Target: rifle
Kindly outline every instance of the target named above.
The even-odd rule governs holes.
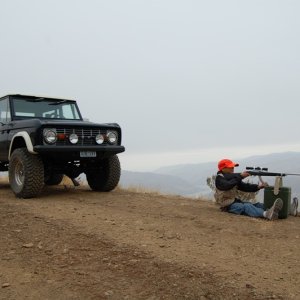
[[[262,180],[261,176],[272,176],[276,177],[275,179],[274,190],[274,194],[278,196],[279,190],[282,186],[282,177],[290,175],[295,176],[300,176],[300,174],[296,173],[286,173],[272,172],[268,172],[268,168],[254,167],[246,167],[246,172],[250,174],[252,176],[258,176],[261,183],[268,186],[268,184]]]

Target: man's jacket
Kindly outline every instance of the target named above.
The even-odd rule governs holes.
[[[222,173],[220,170],[217,174],[215,182],[216,190],[214,197],[215,197],[216,203],[223,207],[229,206],[231,204],[236,200],[234,199],[239,199],[239,191],[246,192],[256,192],[260,189],[257,184],[246,183],[242,181],[242,176],[238,173]]]

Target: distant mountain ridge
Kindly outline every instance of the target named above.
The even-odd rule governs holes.
[[[217,162],[206,162],[208,163],[174,165],[160,168],[152,172],[142,172],[122,171],[122,174],[120,184],[124,187],[137,187],[159,191],[163,193],[174,194],[186,196],[197,196],[202,195],[211,197],[211,191],[207,185],[206,182],[207,177],[210,177],[217,172]],[[300,152],[285,152],[281,153],[274,153],[266,155],[258,155],[236,160],[241,165],[235,169],[238,172],[242,172],[247,166],[262,167],[268,167],[269,171],[287,173],[300,173]],[[300,176],[288,176],[283,179],[284,182],[284,186],[290,186],[292,189],[292,194],[300,194]],[[274,177],[263,177],[272,186],[274,182]],[[259,180],[254,177],[253,180],[255,183]]]
[[[147,190],[156,191],[168,194],[189,195],[198,194],[198,187],[190,183],[184,179],[177,176],[161,174],[149,172],[137,172],[127,171],[123,170],[121,175],[120,186],[128,188],[137,188],[143,190],[143,189]]]

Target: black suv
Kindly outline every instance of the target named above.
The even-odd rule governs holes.
[[[45,185],[58,185],[62,180],[64,175],[70,177],[75,185],[77,184],[76,178],[82,173],[86,174],[87,181],[91,189],[97,191],[112,191],[119,182],[121,170],[119,160],[116,154],[126,150],[121,144],[121,127],[116,123],[98,124],[84,121],[78,108],[76,101],[72,100],[22,95],[15,95],[8,95],[0,98],[0,171],[8,171],[10,186],[17,197],[24,198],[29,198],[37,196]]]

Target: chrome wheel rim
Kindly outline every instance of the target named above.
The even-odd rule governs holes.
[[[17,185],[22,186],[24,182],[25,177],[24,172],[24,167],[22,163],[20,162],[18,162],[15,167],[15,180],[17,184]]]

